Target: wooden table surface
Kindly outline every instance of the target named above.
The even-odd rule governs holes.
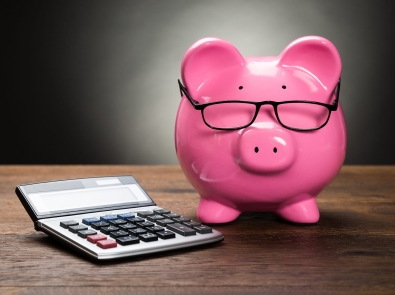
[[[179,166],[0,166],[0,294],[208,294],[395,294],[395,166],[344,166],[336,179],[317,197],[322,219],[315,225],[299,225],[287,223],[270,213],[246,213],[232,223],[213,226],[224,234],[226,240],[216,244],[188,250],[181,250],[112,262],[96,263],[90,261],[44,234],[33,229],[33,224],[14,192],[16,186],[20,184],[60,179],[129,174],[135,177],[158,205],[172,210],[189,218],[195,218],[199,196],[186,180]]]

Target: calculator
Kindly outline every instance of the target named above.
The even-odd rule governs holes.
[[[26,184],[17,186],[16,193],[24,207],[33,221],[36,230],[41,231],[56,239],[93,260],[107,260],[147,254],[202,245],[222,241],[224,238],[222,234],[208,226],[180,215],[166,208],[158,207],[149,196],[132,176],[111,176],[109,177],[99,177],[53,181],[49,182]]]

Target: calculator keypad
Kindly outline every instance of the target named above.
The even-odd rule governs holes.
[[[60,226],[81,237],[103,249],[114,248],[118,244],[122,246],[127,246],[140,243],[140,241],[149,243],[161,240],[173,239],[177,237],[177,234],[186,237],[198,234],[202,234],[213,233],[210,227],[181,216],[168,210],[160,208],[152,211],[140,211],[135,214],[131,213],[125,213],[114,215],[107,215],[82,219],[82,225],[74,220],[66,220],[60,222]],[[101,231],[99,233],[94,230]],[[88,228],[89,225],[92,229]]]

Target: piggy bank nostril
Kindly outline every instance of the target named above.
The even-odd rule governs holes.
[[[259,152],[259,148],[257,147],[254,148],[255,153],[258,153]],[[274,153],[278,153],[276,152],[278,151],[276,147],[274,147],[273,150]]]

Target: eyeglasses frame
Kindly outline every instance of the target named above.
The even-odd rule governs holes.
[[[277,102],[275,101],[262,101],[258,102],[239,100],[231,100],[212,102],[201,104],[197,101],[192,98],[185,86],[181,82],[179,78],[178,81],[181,97],[182,97],[184,93],[186,97],[192,105],[195,110],[201,110],[203,122],[211,129],[227,131],[238,130],[245,128],[253,124],[257,116],[262,105],[272,105],[277,119],[281,126],[287,129],[295,131],[311,131],[318,130],[324,127],[328,123],[332,111],[336,111],[338,107],[340,91],[341,79],[340,77],[339,80],[333,92],[336,94],[336,97],[332,104],[327,104],[319,102],[314,101],[300,100],[294,100]],[[289,103],[303,103],[319,105],[323,106],[327,108],[329,112],[328,116],[324,124],[316,128],[306,129],[294,128],[283,124],[280,119],[278,115],[277,107],[282,104],[286,104]],[[241,126],[229,128],[221,128],[212,126],[206,122],[203,112],[205,108],[211,105],[226,103],[232,103],[230,102],[241,103],[254,104],[256,109],[255,113],[252,120],[247,124]]]

